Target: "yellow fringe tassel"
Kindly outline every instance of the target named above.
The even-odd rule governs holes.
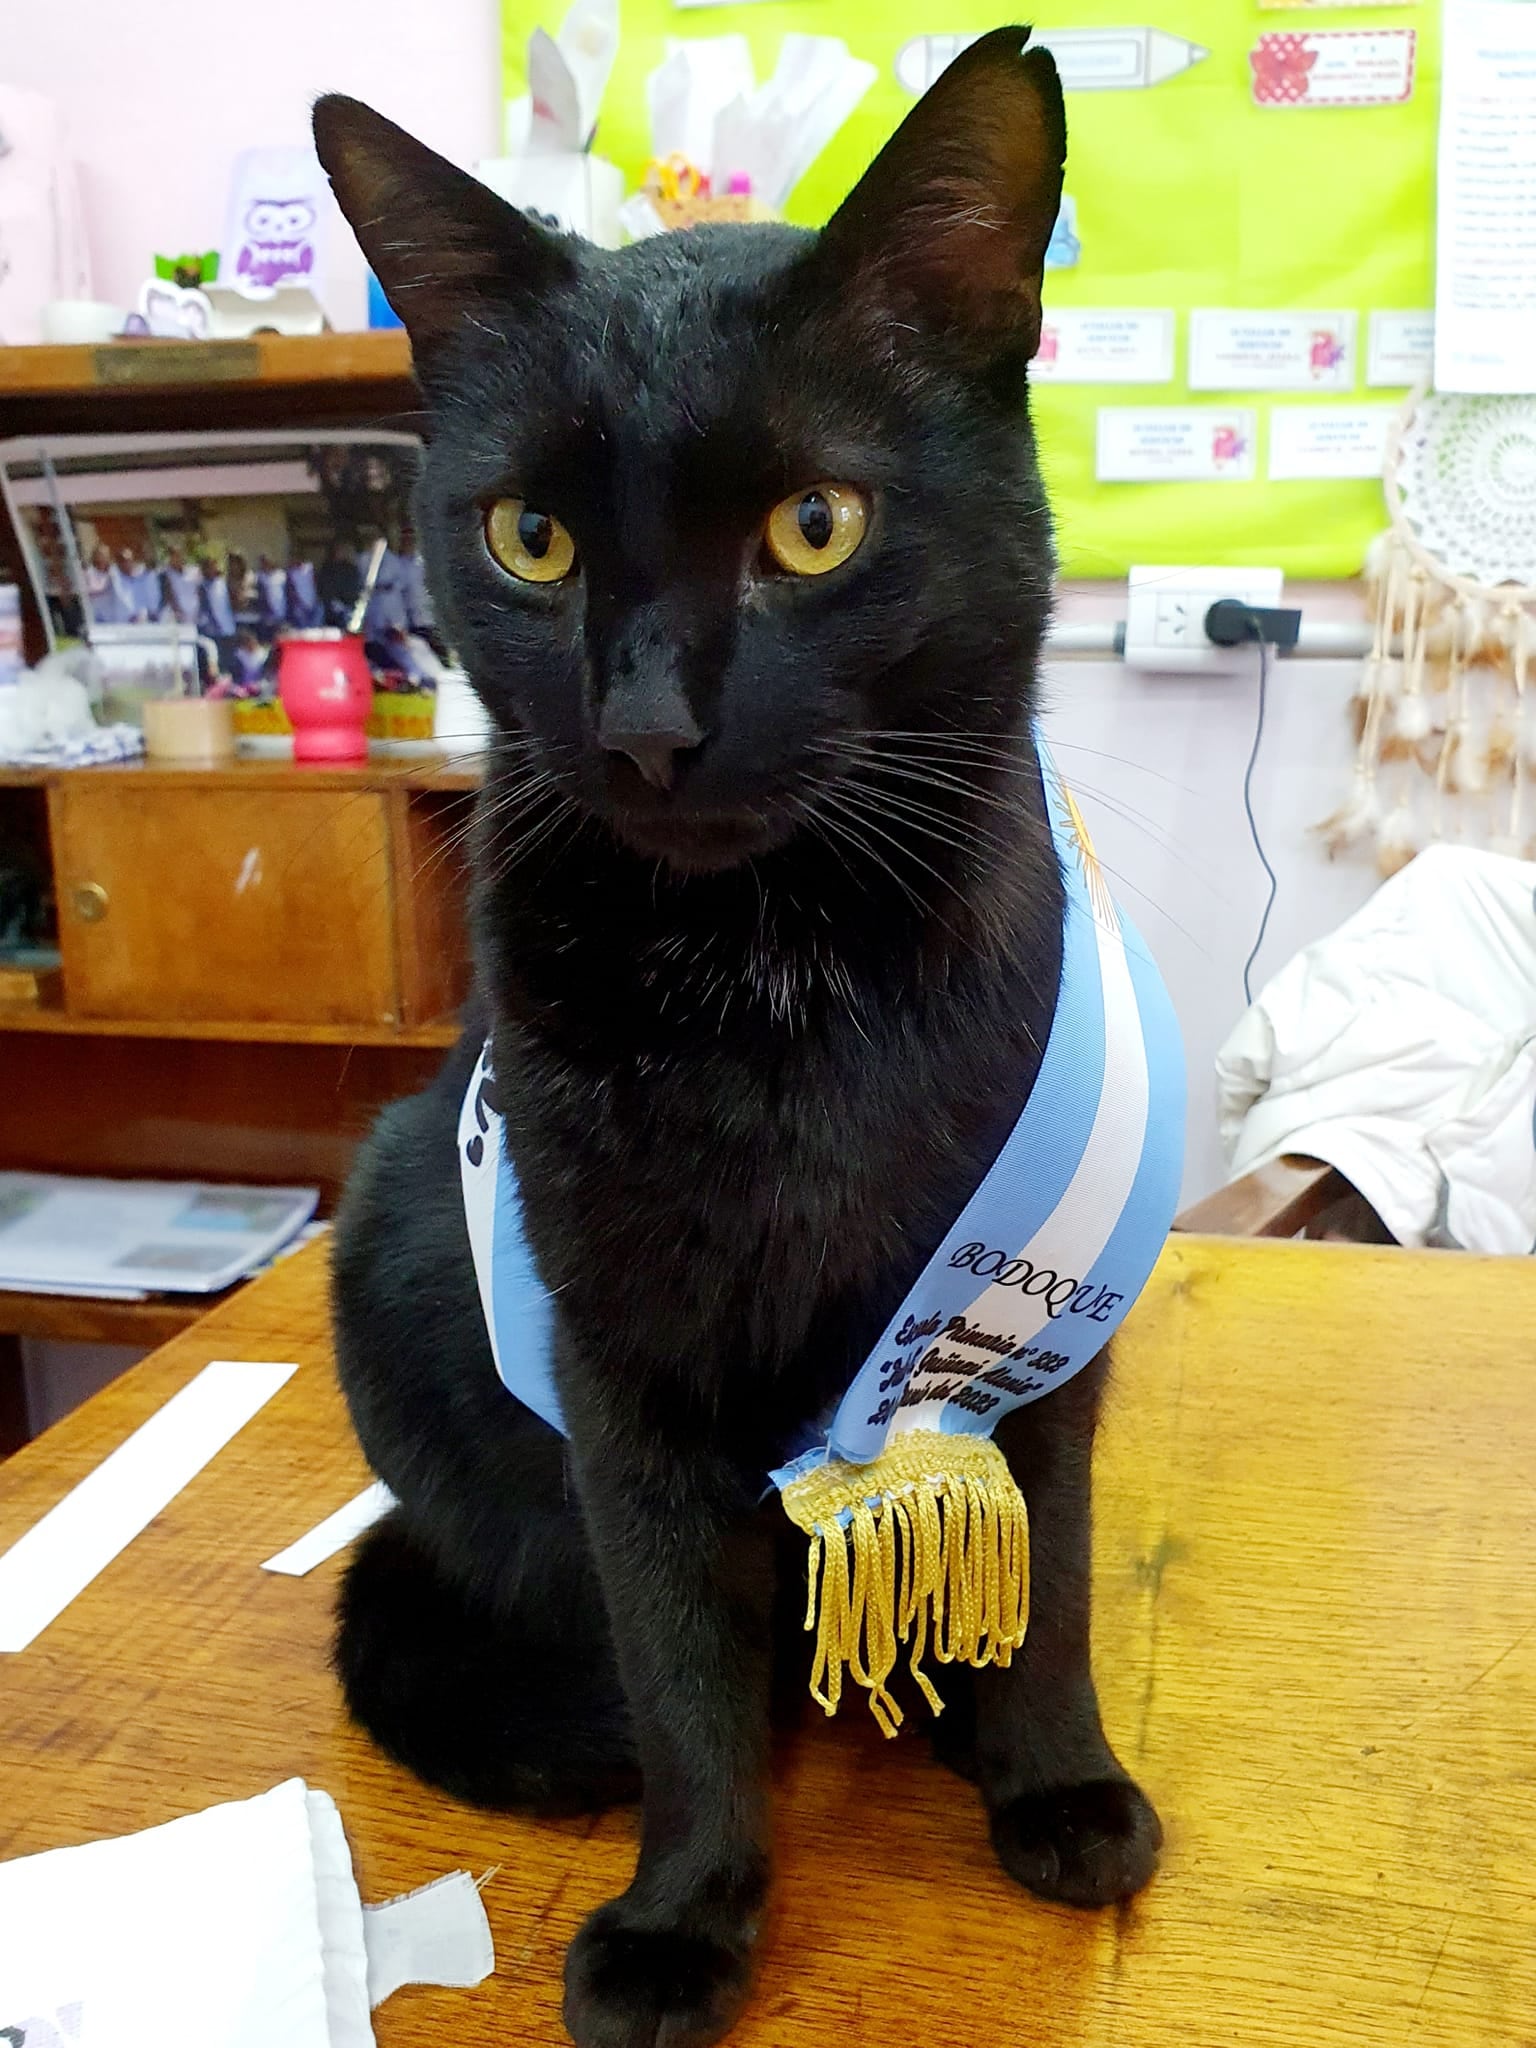
[[[943,1704],[921,1666],[931,1629],[933,1654],[941,1661],[1006,1667],[1025,1637],[1028,1611],[1028,1528],[1025,1504],[999,1448],[988,1437],[915,1431],[899,1436],[879,1458],[863,1466],[832,1460],[786,1485],[782,1497],[789,1518],[811,1538],[806,1628],[818,1634],[810,1693],[831,1717],[841,1698],[843,1666],[869,1694],[873,1714],[887,1737],[895,1736],[903,1715],[887,1686],[901,1644],[911,1640],[910,1671],[935,1715]]]

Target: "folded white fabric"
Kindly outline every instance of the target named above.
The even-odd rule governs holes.
[[[1368,1201],[1400,1244],[1456,1246],[1485,1253],[1528,1254],[1536,1243],[1536,864],[1466,847],[1435,846],[1420,854],[1337,931],[1301,951],[1264,987],[1217,1055],[1222,1134],[1234,1178],[1289,1151],[1315,1156],[1337,1167]]]
[[[338,1810],[329,1797],[294,1779],[257,1798],[216,1807],[138,1834],[0,1863],[0,2039],[12,2048],[294,2048],[374,2048],[370,2009],[404,1982],[468,1985],[480,1982],[495,1965],[489,1929],[474,1881],[464,1872],[376,1909],[362,1907]]]

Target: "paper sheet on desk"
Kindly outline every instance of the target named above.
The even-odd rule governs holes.
[[[392,1492],[381,1480],[374,1483],[282,1551],[262,1563],[263,1571],[286,1576],[304,1576],[357,1538],[383,1517],[396,1504]]]
[[[463,1872],[379,1908],[362,1907],[339,1813],[329,1797],[294,1778],[258,1798],[212,1807],[145,1832],[0,1863],[0,2040],[17,2037],[28,2048],[303,2048],[374,2048],[370,2009],[404,1982],[476,1985],[495,1967],[491,1936],[474,1882]]]
[[[175,1497],[290,1378],[298,1367],[287,1363],[213,1361],[176,1394],[0,1556],[0,1653],[23,1651]]]

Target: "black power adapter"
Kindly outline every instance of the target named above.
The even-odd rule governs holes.
[[[1301,610],[1257,607],[1238,599],[1220,599],[1210,606],[1205,616],[1204,627],[1207,638],[1217,646],[1234,647],[1247,643],[1256,643],[1276,649],[1280,653],[1290,653],[1297,645],[1302,618]]]

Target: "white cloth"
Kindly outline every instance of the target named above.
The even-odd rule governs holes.
[[[227,2048],[374,2048],[370,2009],[403,1981],[476,1984],[494,1967],[489,1930],[473,1881],[461,1874],[380,1909],[362,1908],[339,1815],[330,1797],[294,1779],[255,1799],[222,1805],[141,1833],[0,1863],[0,2038],[8,2027],[29,2048],[168,2048],[168,2043]]]
[[[1234,1178],[1289,1151],[1322,1158],[1348,1177],[1400,1243],[1453,1245],[1490,1253],[1531,1253],[1536,1234],[1536,864],[1478,850],[1441,846],[1424,851],[1336,932],[1302,951],[1264,988],[1217,1055],[1221,1129]]]

